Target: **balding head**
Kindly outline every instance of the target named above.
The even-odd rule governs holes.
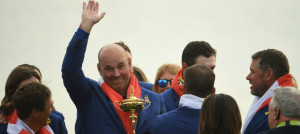
[[[129,60],[127,55],[124,49],[120,45],[114,44],[110,44],[105,46],[99,51],[98,58],[99,62],[97,66],[100,74],[103,78],[106,83],[113,89],[121,95],[126,95],[126,92],[128,87],[130,76],[130,72],[131,60]]]
[[[120,54],[125,53],[126,58],[127,56],[125,49],[119,45],[115,44],[109,44],[101,48],[98,54],[98,60],[100,64],[101,62],[101,57],[110,56],[115,52],[117,53],[115,54]]]

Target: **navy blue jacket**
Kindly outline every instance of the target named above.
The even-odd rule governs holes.
[[[92,133],[115,134],[125,134],[126,131],[122,123],[120,118],[115,109],[111,101],[104,93],[97,82],[86,77],[85,76],[82,70],[82,65],[89,35],[81,29],[78,29],[74,35],[67,49],[66,55],[65,55],[62,67],[62,77],[66,88],[71,98],[77,109],[77,118],[75,128],[76,133],[92,134]],[[165,112],[165,108],[161,96],[153,92],[141,87],[141,98],[143,99],[145,95],[148,95],[151,105],[150,107],[140,112],[137,120],[136,133],[138,134],[151,133],[154,119],[159,115]]]
[[[152,91],[153,85],[154,84],[146,82],[140,81],[139,82],[140,86],[145,88],[151,91]]]
[[[194,109],[186,107],[179,107],[179,108],[164,114],[158,116],[156,120],[154,121],[153,130],[153,134],[197,134],[198,132],[199,123],[200,113],[200,109]]]
[[[258,133],[269,129],[268,122],[268,115],[265,113],[268,112],[268,106],[265,107],[261,109],[261,110],[257,112],[250,122],[245,130],[244,134],[256,134]]]
[[[169,112],[169,111],[177,109],[179,106],[179,101],[180,99],[176,92],[172,89],[174,88],[171,88],[167,90],[162,93],[161,96],[162,96],[164,100],[164,104],[167,112]]]

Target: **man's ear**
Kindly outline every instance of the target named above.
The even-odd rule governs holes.
[[[269,68],[265,71],[265,75],[264,73],[266,80],[268,80],[268,81],[276,77],[274,75],[273,69]]]
[[[128,60],[129,70],[132,71],[133,74],[134,69],[133,68],[132,63],[130,58],[128,58]]]
[[[101,68],[99,63],[97,63],[97,68],[100,75],[102,76],[101,72]]]
[[[31,113],[31,117],[32,116],[36,118],[39,117],[41,112],[35,109],[33,109]]]
[[[275,120],[279,120],[280,116],[280,112],[279,108],[276,108],[274,109],[275,113],[274,111],[275,117],[274,115],[275,119]]]

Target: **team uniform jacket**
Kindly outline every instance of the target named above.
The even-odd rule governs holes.
[[[125,134],[126,131],[123,125],[119,116],[116,111],[114,106],[110,99],[107,97],[101,89],[97,81],[92,80],[86,77],[85,76],[82,70],[82,64],[84,59],[84,55],[86,50],[88,39],[89,34],[85,32],[79,28],[73,37],[67,49],[66,55],[65,55],[62,67],[62,75],[65,86],[71,98],[77,109],[77,118],[75,128],[76,133],[91,134],[97,133],[108,134]],[[151,103],[150,107],[146,109],[139,112],[137,121],[136,130],[137,134],[151,133],[154,119],[159,115],[165,112],[165,108],[161,96],[145,88],[141,87],[141,99],[145,99],[144,98],[147,94]]]

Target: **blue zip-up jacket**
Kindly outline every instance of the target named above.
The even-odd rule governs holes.
[[[71,98],[77,109],[77,118],[75,128],[75,132],[78,134],[95,134],[99,133],[104,134],[126,134],[126,131],[123,125],[119,116],[116,111],[114,106],[110,99],[106,96],[102,90],[97,82],[86,77],[85,76],[82,70],[82,66],[87,45],[88,39],[89,34],[79,28],[75,34],[70,42],[65,55],[62,67],[62,77],[66,88]],[[160,95],[141,87],[141,98],[144,99],[147,94],[151,103],[150,107],[140,112],[139,113],[137,121],[136,132],[138,134],[151,133],[152,131],[153,122],[157,115],[164,113],[165,111],[163,100]]]

